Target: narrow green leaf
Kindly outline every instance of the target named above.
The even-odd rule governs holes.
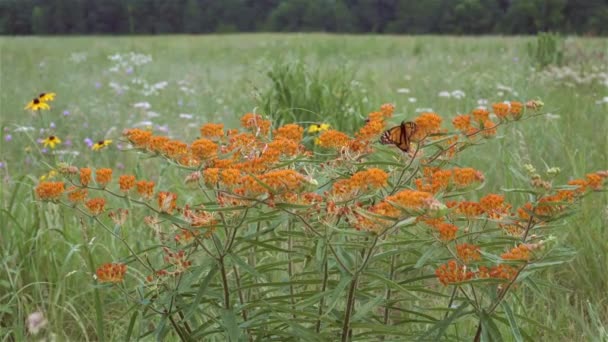
[[[502,335],[501,335],[500,331],[493,320],[492,317],[483,311],[482,311],[480,315],[480,321],[482,329],[481,341],[494,342],[498,342],[503,341]]]
[[[236,315],[232,309],[221,309],[221,324],[227,336],[227,340],[232,342],[239,341],[241,335],[241,331],[237,324],[237,319]]]
[[[501,304],[502,307],[505,312],[507,319],[508,319],[511,330],[512,335],[515,339],[518,342],[523,342],[523,338],[522,336],[516,320],[514,316],[511,308],[507,301],[502,301]]]
[[[136,320],[139,313],[139,311],[135,308],[130,320],[127,332],[125,336],[125,341],[128,342],[131,340],[131,336],[133,331]]]
[[[189,320],[193,315],[196,311],[201,302],[202,299],[213,277],[217,273],[218,269],[217,265],[213,265],[203,280],[200,284],[196,296],[191,304],[189,309],[185,316],[184,320]]]

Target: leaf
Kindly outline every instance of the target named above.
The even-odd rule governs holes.
[[[190,305],[190,308],[185,316],[184,320],[189,320],[193,315],[197,309],[213,277],[217,273],[218,269],[217,265],[213,265],[205,277],[200,285],[196,296],[193,301]]]
[[[523,338],[522,336],[516,320],[514,316],[511,308],[507,302],[502,300],[501,305],[502,307],[505,312],[507,319],[508,319],[511,330],[512,335],[515,339],[518,342],[523,342]]]
[[[374,298],[372,298],[372,299],[362,306],[358,307],[355,314],[351,318],[353,322],[360,320],[364,318],[368,312],[378,307],[380,303],[384,301],[384,297],[382,296],[378,296]]]
[[[480,323],[482,327],[481,341],[496,342],[504,341],[498,328],[494,322],[491,316],[484,312],[483,310],[480,314]]]
[[[139,313],[140,312],[136,309],[135,309],[131,317],[126,335],[125,336],[125,341],[127,341],[127,342],[131,340],[131,337],[136,320]]]
[[[341,278],[339,283],[337,284],[329,298],[327,305],[327,308],[323,311],[327,313],[331,312],[336,305],[340,300],[345,293],[345,289],[350,283],[352,279],[350,275],[345,274],[341,274]]]
[[[224,330],[227,335],[227,341],[239,341],[241,336],[241,331],[237,324],[237,320],[236,315],[232,309],[221,309],[221,321],[220,323],[224,329]]]
[[[435,339],[439,339],[443,335],[445,331],[452,323],[456,319],[460,317],[470,313],[471,312],[467,312],[463,313],[463,310],[468,306],[468,302],[463,302],[459,307],[455,309],[451,315],[449,315],[444,319],[434,324],[431,329],[427,330],[426,334],[421,337],[420,340],[430,340],[426,337],[428,337],[436,331],[438,331]]]
[[[226,255],[229,256],[231,260],[237,264],[242,268],[248,273],[253,275],[258,278],[262,278],[263,276],[256,269],[245,262],[239,257],[234,254],[230,253]]]
[[[438,250],[439,249],[431,248],[427,248],[427,249],[424,254],[420,257],[414,266],[414,268],[418,269],[425,265],[426,261],[432,257]]]

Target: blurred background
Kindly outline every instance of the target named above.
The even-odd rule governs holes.
[[[542,31],[555,31],[569,34],[608,35],[608,0],[346,0],[135,0],[0,0],[0,34],[20,35],[25,34],[148,34],[234,32],[309,32],[440,34],[532,34]]]

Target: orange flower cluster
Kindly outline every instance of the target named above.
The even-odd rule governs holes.
[[[511,207],[510,205],[504,202],[504,196],[496,194],[489,194],[480,199],[479,203],[481,207],[491,219],[499,219],[508,214]]]
[[[81,185],[86,187],[89,183],[90,184],[92,172],[93,171],[89,168],[81,168],[80,171],[80,181]]]
[[[272,123],[268,120],[264,120],[261,115],[252,113],[246,113],[241,119],[241,123],[242,127],[252,130],[256,134],[267,135],[269,132]]]
[[[413,120],[416,124],[416,130],[413,136],[414,140],[421,140],[431,134],[439,133],[442,131],[441,126],[443,120],[438,114],[430,112],[425,112]]]
[[[40,200],[55,200],[59,199],[65,190],[65,184],[62,182],[54,182],[44,181],[39,183],[35,190],[37,195]]]
[[[85,205],[89,210],[92,215],[97,215],[101,214],[104,210],[106,202],[104,198],[92,198],[85,203]]]
[[[402,190],[396,194],[391,196],[386,197],[385,201],[405,209],[420,209],[429,208],[433,201],[436,201],[431,193],[421,191],[411,190]]]
[[[157,198],[159,209],[161,212],[165,212],[170,214],[176,209],[177,199],[178,195],[174,193],[163,191],[162,191],[158,193]]]
[[[104,187],[111,181],[112,177],[112,169],[108,168],[101,168],[96,170],[96,183],[102,187]]]
[[[373,168],[355,173],[351,178],[339,180],[335,182],[332,188],[332,194],[336,195],[343,199],[359,192],[369,190],[381,188],[387,185],[388,175],[385,171],[377,168]]]
[[[340,149],[347,146],[351,140],[345,133],[336,130],[330,129],[320,134],[318,138],[316,138],[315,143],[320,146],[325,148],[336,149]]]
[[[228,168],[224,169],[213,167],[215,168],[208,168],[203,171],[203,174],[205,182],[209,187],[213,188],[219,185],[225,186],[229,188],[239,183],[241,179],[241,174],[240,170],[232,168]]]
[[[218,145],[214,142],[208,139],[202,138],[195,141],[191,144],[190,149],[194,157],[199,158],[203,160],[213,158],[217,155],[218,151]]]
[[[454,202],[450,201],[451,202],[446,202],[447,208],[452,208],[454,213],[462,215],[468,218],[476,217],[482,215],[484,211],[480,204],[475,202],[467,201]]]
[[[465,264],[467,264],[472,261],[477,261],[481,260],[481,255],[479,251],[480,249],[478,246],[465,243],[456,245],[457,254],[462,262]]]
[[[136,148],[144,149],[148,148],[148,144],[152,137],[152,131],[143,130],[136,128],[133,129],[128,129],[124,130],[122,134],[126,137],[129,142]]]
[[[74,204],[83,202],[87,198],[88,192],[89,191],[85,188],[78,188],[74,186],[72,186],[67,189],[67,197],[69,202],[74,203]]]
[[[475,183],[484,182],[484,175],[479,171],[472,168],[457,168],[444,170],[437,168],[432,168],[428,167],[423,169],[423,178],[416,179],[415,183],[418,190],[434,193],[450,190],[453,186],[460,189],[468,187]]]
[[[573,201],[587,192],[593,190],[601,190],[607,177],[608,179],[608,171],[599,171],[599,172],[587,174],[585,179],[577,179],[569,181],[567,184],[577,188],[573,189],[559,190],[555,193],[541,198],[535,206],[529,202],[525,204],[517,210],[519,217],[523,220],[530,220],[530,213],[531,213],[540,218],[554,215],[562,211],[566,208],[566,204]]]
[[[108,263],[104,264],[96,270],[96,274],[97,278],[100,282],[106,282],[115,283],[122,282],[126,273],[127,269],[127,265],[122,263]]]
[[[148,199],[152,198],[154,190],[155,183],[152,181],[141,180],[136,182],[136,190],[139,195],[144,198]]]
[[[191,227],[208,227],[217,223],[212,214],[202,209],[191,209],[189,205],[186,205],[183,209],[182,213],[185,219],[185,220],[189,222]]]
[[[289,169],[285,170],[278,170],[269,172],[258,176],[257,180],[253,177],[249,175],[244,176],[241,181],[243,191],[253,195],[258,195],[266,193],[275,195],[287,192],[294,192],[300,188],[305,180],[304,176],[294,170]]]
[[[220,138],[224,136],[224,129],[223,131],[224,125],[222,124],[206,123],[200,127],[200,131],[201,137],[211,139],[216,139]]]
[[[459,265],[456,260],[451,260],[444,264],[440,265],[435,271],[435,273],[439,281],[446,286],[450,284],[455,284],[463,282],[469,280],[473,278],[475,274],[467,269],[466,265]]]
[[[273,132],[275,139],[283,138],[284,139],[290,140],[299,144],[303,137],[304,128],[296,124],[288,124],[278,128]]]
[[[495,115],[502,120],[505,120],[509,118],[509,116],[513,119],[519,119],[523,113],[522,112],[523,106],[522,102],[513,101],[509,102],[496,103],[492,104],[492,108]]]
[[[446,222],[442,219],[434,219],[422,218],[423,222],[432,227],[437,231],[439,235],[439,239],[444,242],[448,242],[455,239],[458,231],[458,227],[456,225]]]
[[[510,260],[529,261],[532,257],[531,252],[531,248],[526,244],[520,244],[516,247],[515,247],[508,252],[502,253],[501,258],[506,260]]]
[[[136,179],[134,175],[121,175],[119,178],[119,187],[121,191],[126,192],[127,192],[132,189],[135,185],[135,183]]]
[[[483,136],[490,137],[496,134],[496,124],[489,119],[489,113],[486,109],[478,108],[473,110],[470,114],[464,114],[456,116],[452,121],[453,126],[468,138],[470,138],[481,132]]]
[[[510,265],[500,264],[501,265],[494,266],[489,269],[484,266],[480,266],[477,274],[477,278],[484,278],[501,279],[507,281],[511,281],[516,277],[518,273],[518,269]]]

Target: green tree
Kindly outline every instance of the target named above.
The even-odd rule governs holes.
[[[45,11],[41,6],[35,6],[32,11],[31,25],[31,29],[32,33],[37,35],[49,33],[48,22],[46,18]]]

